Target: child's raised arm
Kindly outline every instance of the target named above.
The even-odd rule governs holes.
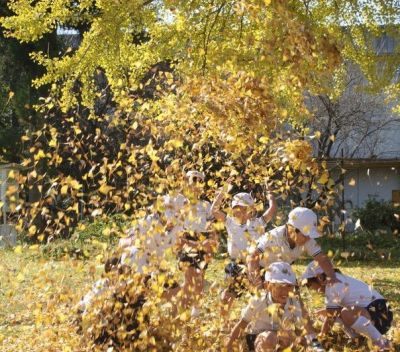
[[[268,191],[267,196],[267,198],[269,202],[269,207],[262,216],[265,222],[266,223],[270,222],[276,213],[277,209],[276,199],[272,193]]]
[[[220,189],[216,196],[216,197],[211,206],[211,213],[214,218],[219,221],[225,221],[226,219],[226,214],[221,210],[220,209],[222,203],[225,198],[226,193],[229,192],[232,187],[231,183],[233,179],[232,177],[231,177],[227,179],[226,183],[227,184],[220,188]]]

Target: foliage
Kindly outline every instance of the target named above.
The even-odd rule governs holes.
[[[344,240],[338,233],[331,236],[325,236],[319,241],[324,251],[331,254],[336,260],[342,263],[349,261],[358,261],[373,260],[377,262],[381,265],[387,262],[396,261],[400,260],[400,239],[399,235],[386,230],[364,231],[359,230],[353,233],[346,233]]]
[[[119,213],[134,223],[160,195],[186,191],[183,176],[188,169],[205,171],[204,196],[212,200],[216,191],[230,176],[237,189],[253,190],[266,182],[288,207],[303,204],[324,213],[329,209],[328,197],[336,193],[325,162],[312,157],[311,138],[301,126],[311,117],[303,93],[339,95],[342,89],[340,73],[348,60],[359,66],[373,89],[388,89],[395,98],[399,89],[391,80],[400,60],[395,54],[378,74],[376,66],[380,59],[373,50],[373,36],[397,31],[396,21],[400,10],[393,1],[285,1],[204,0],[184,1],[121,0],[117,2],[105,1],[18,0],[7,3],[13,15],[0,18],[5,34],[22,42],[34,43],[47,35],[54,35],[58,27],[79,28],[81,39],[79,46],[65,49],[53,56],[44,50],[34,50],[30,57],[45,70],[33,83],[36,88],[49,87],[50,93],[35,106],[44,119],[42,127],[23,136],[26,172],[17,176],[23,194],[32,196],[28,204],[22,196],[12,211],[18,215],[17,229],[36,241],[47,242],[50,257],[52,240],[70,236],[81,220],[104,220],[111,214]],[[109,328],[113,340],[131,350],[132,340],[122,317],[132,315],[132,310],[124,305],[143,288],[131,277],[117,276],[112,296],[96,305],[107,325],[95,318],[88,331],[88,340],[81,340],[62,322],[71,321],[71,301],[77,302],[76,292],[55,285],[45,268],[33,280],[53,294],[48,305],[29,296],[33,303],[36,330],[46,329],[46,336],[57,345],[62,340],[64,351],[95,349],[91,342],[103,328]],[[182,310],[174,319],[165,313],[161,296],[167,277],[162,272],[157,275],[147,295],[151,327],[143,326],[143,347],[151,349],[161,330],[165,333],[161,338],[177,351],[221,350],[223,343],[217,306],[217,290],[222,281],[222,264],[217,262],[210,277],[216,283],[204,299],[205,315],[201,322],[189,321],[189,311]],[[102,230],[98,223],[71,240],[79,246],[96,245],[108,252],[96,255],[96,265],[109,251],[108,241],[123,234],[123,226],[113,222]],[[169,262],[153,262],[148,265],[159,265],[178,277],[177,268]],[[54,241],[54,256],[58,256],[65,243]],[[30,269],[26,267],[17,278],[22,285]],[[83,267],[64,255],[63,260],[71,267]],[[13,346],[14,340],[5,337],[3,343]],[[17,349],[24,349],[24,341],[17,340]],[[90,271],[93,279],[97,270],[93,263]],[[54,325],[62,327],[59,335],[55,334]],[[15,251],[22,254],[25,248],[18,246]],[[263,206],[261,193],[257,211]],[[31,250],[38,250],[41,246],[35,243]]]
[[[39,102],[39,96],[47,95],[48,87],[43,87],[37,90],[31,86],[32,80],[43,74],[44,71],[42,67],[30,59],[30,52],[37,50],[44,50],[51,56],[59,50],[62,46],[55,33],[47,34],[34,43],[21,43],[14,38],[6,38],[1,30],[0,35],[0,161],[7,162],[20,162],[22,155],[22,149],[21,138],[26,130],[33,130],[39,128],[41,124],[41,116],[35,110],[33,106]],[[0,4],[0,16],[8,17],[12,16],[12,12],[8,9],[6,1]]]
[[[399,214],[400,209],[398,206],[394,206],[391,202],[379,201],[375,199],[370,199],[366,201],[364,206],[355,210],[353,215],[356,219],[360,219],[361,225],[365,230],[370,231],[375,231],[381,229],[388,229],[395,232],[395,233],[399,233],[400,229],[400,225]]]
[[[89,351],[89,342],[76,333],[74,321],[76,317],[73,307],[90,288],[92,284],[99,276],[101,271],[96,269],[98,262],[92,259],[86,262],[79,261],[71,258],[56,262],[44,259],[33,249],[24,248],[20,254],[2,250],[0,254],[0,276],[3,293],[0,297],[0,312],[3,323],[0,329],[0,345],[2,351],[33,351],[37,352],[52,351]],[[223,268],[225,264],[224,261],[214,261],[207,271],[208,289],[209,294],[204,297],[204,315],[191,323],[187,322],[187,330],[192,339],[175,347],[183,352],[187,346],[196,351],[196,343],[204,343],[208,346],[212,345],[217,350],[222,350],[217,346],[224,341],[225,335],[220,335],[218,329],[219,318],[217,309],[219,288],[224,286]],[[342,262],[341,266],[344,272],[374,285],[385,297],[389,297],[395,312],[395,327],[390,332],[390,336],[399,343],[398,329],[400,328],[398,310],[400,303],[399,281],[397,264],[393,262],[384,266],[366,262],[360,264]],[[327,344],[333,344],[333,349],[340,350],[346,345],[352,351],[367,352],[369,348],[364,341],[357,345],[348,341],[342,334],[338,333],[337,337],[326,341]],[[321,296],[311,296],[305,289],[304,296],[306,305],[311,309],[318,308],[322,302]],[[243,297],[232,309],[231,318],[235,320],[248,297]],[[175,328],[165,322],[163,327],[167,334]],[[299,275],[306,267],[302,265],[295,265],[295,270]],[[161,320],[163,316],[158,310],[158,315]],[[168,338],[173,338],[173,334],[168,334]]]

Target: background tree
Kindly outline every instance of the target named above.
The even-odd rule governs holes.
[[[311,129],[311,133],[316,133],[316,139],[315,150],[317,157],[322,159],[341,158],[343,153],[343,158],[375,158],[380,156],[385,138],[390,130],[399,126],[400,122],[400,116],[391,110],[392,106],[387,100],[384,92],[376,93],[370,91],[367,82],[358,68],[349,66],[346,70],[343,83],[344,90],[339,97],[325,94],[309,98],[310,110],[314,112],[314,117],[305,125]]]
[[[374,89],[390,88],[395,96],[396,88],[388,78],[397,68],[399,57],[395,56],[377,75],[375,68],[378,61],[367,33],[379,34],[383,23],[387,32],[395,32],[399,9],[394,2],[314,1],[204,1],[121,1],[117,3],[98,1],[42,1],[34,3],[27,0],[20,0],[8,3],[13,15],[0,19],[6,35],[27,42],[35,42],[62,26],[78,29],[81,36],[80,46],[62,51],[55,58],[44,51],[36,51],[30,55],[46,72],[34,81],[35,87],[50,87],[50,94],[37,110],[49,117],[45,128],[25,138],[29,149],[24,165],[32,167],[25,187],[36,186],[43,197],[22,216],[32,235],[47,229],[47,233],[53,233],[51,226],[70,222],[68,212],[79,213],[82,207],[93,216],[101,214],[105,209],[119,209],[126,199],[127,208],[145,204],[151,187],[159,194],[178,184],[183,168],[194,167],[208,171],[217,150],[230,159],[215,173],[215,180],[208,185],[211,193],[230,170],[253,183],[260,183],[263,178],[271,179],[274,189],[285,196],[296,187],[300,194],[306,191],[304,184],[317,191],[322,187],[333,188],[324,164],[317,167],[309,152],[309,144],[304,139],[288,141],[288,135],[281,132],[287,124],[300,125],[309,119],[311,114],[304,98],[305,91],[318,96],[343,89],[339,78],[332,89],[331,78],[343,68],[343,62],[351,61],[358,65]],[[59,195],[70,200],[68,207],[56,209],[56,223],[49,207]],[[171,70],[162,72],[162,82],[151,79],[151,70],[161,63],[169,63]],[[127,136],[134,135],[140,130],[147,137],[128,145]],[[42,226],[32,226],[37,215],[49,215]],[[135,197],[127,197],[131,189],[137,191]],[[151,96],[144,94],[153,83]]]
[[[32,88],[32,80],[38,77],[44,73],[43,67],[32,61],[29,54],[34,51],[41,50],[47,52],[51,58],[57,52],[60,45],[55,32],[44,35],[40,40],[30,43],[21,43],[17,40],[13,38],[6,38],[0,31],[0,158],[7,162],[21,162],[22,153],[21,136],[28,130],[35,130],[39,128],[41,123],[41,118],[34,108],[34,105],[38,103],[39,97],[48,95],[48,87],[44,86],[39,89]],[[6,3],[2,2],[0,6],[0,16],[8,17],[13,14],[8,8]]]

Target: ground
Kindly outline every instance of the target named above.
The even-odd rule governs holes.
[[[41,256],[36,246],[30,249],[17,247],[17,250],[0,250],[0,351],[44,351],[48,352],[71,351],[86,351],[87,345],[76,332],[73,322],[75,318],[73,307],[101,273],[101,266],[99,261],[95,259],[85,261],[68,258],[56,261]],[[400,277],[399,262],[389,261],[385,262],[341,262],[342,271],[374,285],[383,295],[389,299],[395,312],[395,324],[389,333],[390,339],[400,342]],[[199,325],[193,325],[192,328],[212,322],[219,315],[216,306],[218,293],[224,282],[223,269],[224,259],[214,260],[207,271],[208,291]],[[341,334],[327,345],[333,351],[370,351],[364,340],[357,344],[348,342]],[[321,305],[321,298],[314,296],[311,301],[308,292],[304,291],[307,304],[311,309]],[[216,341],[223,338],[214,326],[213,331],[204,332],[205,336]],[[236,317],[243,302],[238,302],[231,316]],[[295,270],[299,273],[304,269],[304,265],[294,265]],[[400,351],[399,344],[395,350]]]

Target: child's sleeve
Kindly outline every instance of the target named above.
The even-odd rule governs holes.
[[[256,313],[258,304],[257,303],[258,299],[254,297],[252,298],[251,298],[247,306],[242,310],[241,317],[244,320],[249,323],[253,320]]]
[[[316,256],[322,252],[322,250],[319,244],[312,238],[310,238],[306,243],[304,246],[305,250],[309,256],[315,257]]]

